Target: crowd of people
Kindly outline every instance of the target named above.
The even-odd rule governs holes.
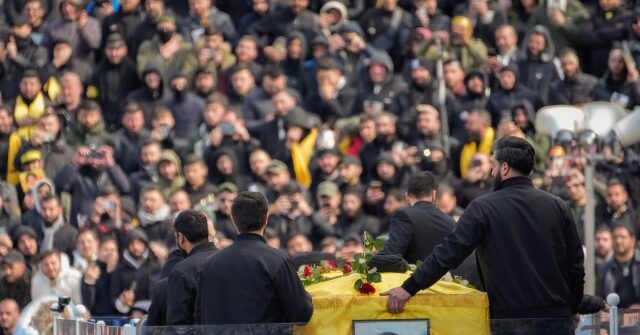
[[[219,250],[233,244],[239,233],[230,218],[233,201],[241,191],[262,192],[270,205],[265,237],[270,246],[287,251],[300,265],[319,256],[349,263],[362,248],[362,234],[385,235],[394,212],[408,205],[405,195],[411,174],[431,170],[438,179],[437,208],[457,220],[472,201],[494,190],[490,157],[493,141],[508,136],[524,138],[535,148],[534,185],[566,200],[584,244],[586,153],[598,150],[615,158],[596,165],[596,250],[598,265],[598,293],[620,292],[623,308],[640,304],[640,253],[635,238],[640,236],[640,169],[637,146],[622,148],[591,133],[560,132],[554,137],[535,131],[536,111],[548,105],[580,105],[593,101],[607,101],[631,110],[640,103],[640,8],[634,0],[510,0],[374,0],[0,0],[0,237],[2,272],[0,291],[0,324],[3,334],[11,334],[11,318],[31,301],[48,294],[67,295],[97,316],[144,315],[156,289],[180,254],[173,224],[178,214],[190,208],[203,212],[209,220],[209,236]]]

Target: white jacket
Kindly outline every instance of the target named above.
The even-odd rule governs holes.
[[[81,291],[81,283],[83,275],[77,270],[73,268],[62,268],[56,280],[52,281],[43,274],[41,270],[38,270],[32,278],[31,289],[31,293],[32,301],[47,295],[64,296],[68,296],[74,304],[82,304]]]

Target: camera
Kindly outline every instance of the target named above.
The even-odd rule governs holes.
[[[233,124],[229,123],[221,123],[219,127],[220,127],[220,131],[222,135],[232,135],[235,131],[235,127]]]
[[[475,160],[472,160],[469,167],[472,168],[478,167],[482,166],[482,161],[478,159],[473,159]]]
[[[295,200],[291,200],[290,202],[291,206],[291,209],[292,211],[297,209],[299,206],[299,202]]]
[[[65,307],[69,305],[71,302],[71,298],[69,297],[58,297],[58,302],[52,305],[50,309],[53,312],[61,313],[64,311]]]
[[[100,159],[104,158],[104,153],[99,150],[99,146],[95,144],[91,144],[89,147],[90,150],[87,156],[88,158],[93,159]]]

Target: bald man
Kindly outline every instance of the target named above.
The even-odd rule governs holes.
[[[15,329],[16,323],[20,315],[20,309],[16,301],[12,299],[5,299],[0,302],[0,327],[3,335],[12,335]]]

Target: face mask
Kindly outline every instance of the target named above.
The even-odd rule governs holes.
[[[172,38],[175,33],[175,31],[169,30],[170,31],[161,30],[157,30],[157,34],[159,38],[162,43],[166,43]]]
[[[177,88],[178,87],[171,87],[171,89],[173,93],[175,98],[180,100],[184,98],[186,94],[186,90]]]

